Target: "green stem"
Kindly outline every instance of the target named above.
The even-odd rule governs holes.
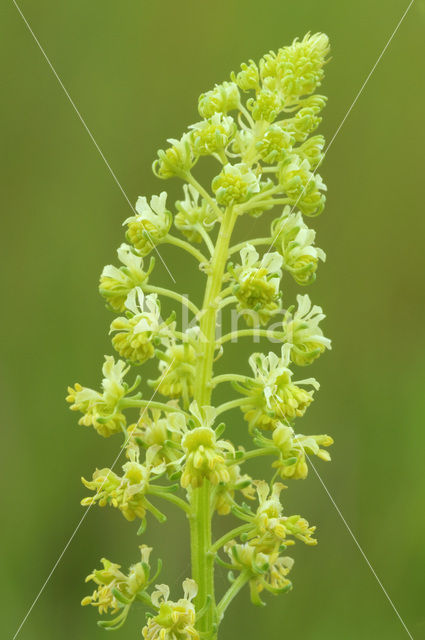
[[[245,585],[249,581],[250,577],[247,573],[242,572],[238,577],[232,584],[222,598],[217,606],[217,616],[218,622],[220,622],[227,608],[231,602],[234,598]]]
[[[196,229],[199,233],[204,241],[205,245],[206,245],[211,256],[213,255],[214,249],[214,245],[208,233],[202,224],[203,223],[200,223],[195,226]]]
[[[187,297],[168,289],[160,287],[149,285],[145,285],[142,290],[148,293],[155,293],[175,300],[179,302],[190,310],[196,316],[200,311],[196,305]]]
[[[268,245],[272,243],[272,237],[261,237],[263,238],[258,238],[243,242],[235,245],[229,249],[229,256],[239,251],[245,247],[248,243],[254,246],[263,245]]]
[[[200,251],[187,242],[181,239],[171,235],[167,234],[162,241],[162,244],[166,243],[171,244],[180,248],[191,254],[194,257],[201,263],[208,263],[209,261],[207,257],[203,255]]]
[[[174,504],[180,508],[186,513],[190,515],[191,512],[189,504],[185,501],[177,496],[171,493],[163,491],[157,487],[150,486],[148,490],[148,494],[158,497],[162,498],[167,501]]]
[[[132,398],[125,398],[120,401],[120,408],[124,409],[137,407],[135,408],[145,407],[155,409],[160,409],[166,412],[175,412],[182,413],[188,417],[190,416],[179,407],[171,406],[164,403],[154,401],[145,399],[147,400]]]
[[[223,309],[225,306],[229,306],[228,305],[238,301],[236,297],[234,296],[230,296],[228,297],[223,299],[218,305],[217,309],[219,310]]]
[[[236,459],[237,464],[241,463],[247,460],[262,456],[272,455],[276,455],[276,449],[272,447],[266,447],[262,448],[256,449],[246,452],[241,456]]]
[[[236,374],[230,373],[232,374],[224,374],[214,377],[211,381],[212,387],[214,388],[220,384],[224,382],[233,382],[231,381],[245,383],[252,378],[242,375]]]
[[[194,398],[200,407],[210,405],[212,390],[210,383],[213,373],[213,368],[217,314],[217,298],[221,290],[230,241],[237,214],[233,208],[229,207],[223,216],[210,266],[201,313],[200,328],[200,345],[194,394]],[[190,519],[191,527],[191,545],[192,575],[198,586],[198,594],[196,600],[196,607],[199,612],[210,598],[211,604],[197,624],[199,631],[209,638],[215,636],[214,628],[216,617],[214,578],[214,555],[210,553],[212,541],[211,525],[212,515],[212,485],[205,478],[201,487],[192,490],[190,502],[192,511]],[[202,189],[192,177],[191,184],[207,199]]]
[[[212,553],[215,553],[228,542],[234,538],[240,535],[249,531],[253,528],[254,524],[248,523],[250,524],[245,524],[235,528],[224,535],[220,538],[212,545],[211,550]]]
[[[237,398],[237,399],[227,402],[223,404],[219,407],[217,409],[217,415],[219,415],[232,409],[240,407],[240,406],[246,402],[246,398]]]
[[[236,340],[241,337],[254,336],[273,338],[275,338],[283,340],[285,336],[284,332],[277,331],[273,331],[265,329],[245,329],[236,331],[226,334],[216,341],[216,345],[220,345],[226,342],[230,341],[234,339]]]

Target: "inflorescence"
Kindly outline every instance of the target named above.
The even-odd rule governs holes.
[[[324,316],[320,307],[313,306],[307,294],[297,296],[296,304],[283,312],[282,279],[288,273],[302,287],[313,283],[325,252],[315,245],[315,233],[304,220],[319,215],[324,208],[326,187],[317,171],[323,157],[324,137],[315,134],[327,98],[315,93],[322,81],[329,48],[327,35],[317,33],[266,55],[257,64],[251,60],[228,80],[200,96],[198,106],[201,120],[190,126],[180,139],[170,139],[168,148],[159,151],[152,170],[161,179],[178,177],[184,182],[182,197],[169,207],[166,193],[137,199],[134,215],[124,221],[126,242],[117,249],[119,266],[106,265],[100,277],[99,292],[116,316],[109,327],[117,357],[106,355],[100,392],[77,384],[69,388],[68,403],[82,414],[79,424],[93,428],[103,437],[122,434],[126,459],[121,470],[99,469],[84,484],[90,493],[81,504],[114,507],[129,521],[136,521],[141,536],[151,515],[162,522],[166,519],[161,502],[171,502],[187,515],[190,525],[193,575],[183,582],[183,597],[171,601],[169,586],[155,583],[162,564],[152,573],[150,566],[151,547],[140,546],[141,559],[124,573],[119,565],[106,560],[86,578],[96,587],[82,602],[112,616],[98,624],[112,630],[123,624],[134,601],[143,602],[148,612],[142,632],[145,640],[186,640],[215,637],[226,608],[241,589],[248,584],[252,603],[263,604],[265,595],[290,591],[293,560],[286,552],[296,541],[316,545],[315,528],[299,515],[286,515],[281,501],[282,481],[307,478],[310,456],[329,461],[330,436],[296,434],[294,422],[306,412],[319,386],[317,380],[298,375],[298,369],[311,365],[330,345],[320,326]],[[204,299],[200,307],[188,296],[151,284],[157,247],[170,243],[192,255],[206,279]],[[245,373],[213,373],[227,342],[250,336],[268,338],[281,343],[276,351],[250,354]],[[269,223],[270,235],[231,246],[231,238],[235,225],[247,216],[258,217],[277,208],[279,213]],[[225,440],[222,416],[235,408],[241,411],[254,446],[248,450],[237,443],[230,427]],[[132,384],[130,370],[154,358],[158,364],[158,379],[147,381],[157,397],[141,396],[139,375]],[[246,327],[217,338],[217,314],[226,307],[236,309]],[[164,320],[161,314],[161,296],[185,306],[193,319],[189,328],[179,327],[174,313]],[[192,170],[204,155],[213,157],[219,165],[208,189],[197,180]],[[255,480],[245,470],[250,460],[259,456],[270,457],[271,481]],[[240,521],[218,540],[212,540],[211,523],[214,513]],[[214,576],[215,562],[228,569],[230,585],[220,600],[216,599]],[[214,390],[223,383],[229,383],[236,395],[220,406],[213,403]],[[173,235],[172,225],[182,236]]]

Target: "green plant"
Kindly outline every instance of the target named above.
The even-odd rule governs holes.
[[[329,47],[325,34],[308,35],[302,40],[264,56],[257,65],[252,61],[198,99],[201,121],[191,126],[180,140],[170,140],[170,147],[159,152],[153,170],[162,180],[176,176],[184,180],[183,199],[175,203],[175,215],[166,208],[167,193],[137,200],[135,215],[125,221],[127,242],[117,249],[121,267],[106,266],[100,278],[100,292],[112,310],[120,314],[111,324],[112,344],[122,359],[105,358],[101,392],[77,385],[69,390],[70,407],[83,413],[80,424],[93,427],[103,437],[122,433],[127,460],[120,475],[109,469],[98,470],[83,484],[95,494],[83,500],[83,505],[115,506],[128,521],[140,520],[139,534],[143,534],[148,511],[161,522],[166,518],[156,505],[162,500],[173,503],[187,515],[190,525],[192,577],[183,582],[184,596],[173,602],[166,584],[152,589],[160,568],[152,575],[149,563],[151,548],[141,545],[141,559],[124,574],[118,565],[103,559],[103,567],[87,576],[97,587],[83,602],[113,616],[99,625],[112,630],[124,623],[132,603],[140,599],[149,610],[143,632],[146,640],[214,638],[229,603],[247,583],[253,604],[262,604],[263,593],[283,593],[292,587],[288,575],[294,562],[284,551],[297,540],[315,545],[314,530],[302,516],[284,516],[280,496],[284,486],[275,480],[307,477],[309,455],[330,460],[325,448],[333,443],[331,437],[294,434],[293,421],[305,413],[319,384],[312,378],[294,381],[291,365],[303,367],[312,363],[330,344],[318,325],[324,316],[320,307],[312,306],[308,295],[297,296],[297,308],[281,312],[280,281],[284,270],[302,286],[312,283],[325,252],[314,246],[315,232],[306,226],[303,216],[318,216],[325,205],[324,184],[316,171],[323,157],[324,137],[312,134],[319,124],[326,98],[313,93],[320,84]],[[206,278],[204,298],[199,309],[189,297],[150,284],[154,260],[145,271],[143,258],[167,242],[192,254]],[[282,343],[279,353],[253,353],[249,359],[252,375],[234,373],[214,374],[214,365],[227,342],[249,336],[266,337]],[[270,236],[231,246],[232,233],[239,219],[273,210],[277,205],[284,208],[271,223]],[[255,447],[249,450],[222,437],[224,427],[217,418],[236,407],[242,411]],[[138,366],[153,358],[158,360],[159,378],[149,383],[164,401],[144,397],[136,391],[140,378],[130,387],[124,380],[131,366]],[[174,314],[162,320],[158,297],[165,296],[186,307],[194,316],[193,326],[178,329]],[[271,456],[274,475],[270,482],[254,480],[240,468],[256,456]],[[217,314],[232,305],[245,320],[247,328],[216,336]],[[210,191],[200,184],[191,171],[202,156],[212,156],[219,164],[219,173],[213,178]],[[212,539],[213,513],[236,516],[242,522],[217,540]],[[229,569],[230,588],[216,601],[214,571],[216,561]],[[211,395],[221,383],[230,383],[237,393],[237,397],[215,407]],[[172,222],[185,239],[170,234]],[[255,247],[268,247],[261,259]],[[129,426],[125,415],[137,414]],[[204,242],[206,255],[195,246]]]

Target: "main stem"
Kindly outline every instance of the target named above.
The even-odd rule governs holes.
[[[213,511],[212,498],[212,488],[210,482],[205,479],[202,486],[193,490],[191,498],[191,547],[192,575],[198,586],[198,593],[196,603],[198,612],[210,599],[210,605],[205,613],[198,623],[198,630],[206,634],[208,638],[216,638],[216,610],[214,580],[214,554],[210,551],[212,544],[211,524]],[[211,267],[206,286],[201,315],[200,325],[202,345],[202,350],[198,357],[195,394],[195,398],[199,407],[210,405],[212,389],[209,383],[212,379],[215,344],[216,321],[218,304],[217,299],[220,292],[231,237],[237,214],[230,206],[226,211],[222,221],[211,261]]]

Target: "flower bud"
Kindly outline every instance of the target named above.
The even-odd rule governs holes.
[[[239,108],[240,104],[240,94],[237,85],[233,82],[224,82],[221,84],[215,85],[215,88],[201,95],[198,102],[198,110],[201,117],[208,118],[212,116],[216,113],[220,113],[227,114],[228,112]]]
[[[300,366],[305,366],[310,364],[324,352],[326,348],[331,349],[331,341],[327,338],[325,338],[319,324],[325,317],[320,306],[312,306],[308,295],[297,295],[298,307],[292,318],[290,311],[285,314],[283,325],[284,339],[291,344],[291,361]]]
[[[241,71],[236,74],[232,71],[231,76],[232,81],[236,83],[242,91],[256,90],[259,86],[259,71],[257,66],[253,60],[250,60],[248,64],[243,62],[241,65]]]
[[[172,146],[165,150],[159,150],[157,154],[158,158],[153,164],[153,171],[156,176],[163,179],[167,179],[175,176],[184,179],[196,162],[198,158],[193,154],[191,133],[185,133],[180,140],[174,139],[168,139]]]
[[[213,179],[212,184],[212,188],[216,195],[217,201],[221,204],[228,206],[246,201],[251,195],[259,191],[259,184],[258,179],[246,164],[240,163],[234,165],[228,164],[224,166],[220,174]]]
[[[163,192],[158,196],[152,196],[149,206],[145,197],[139,197],[136,204],[136,215],[125,220],[124,224],[128,225],[127,238],[143,257],[148,255],[153,248],[162,241],[169,231],[172,221],[172,215],[166,208],[166,203],[167,193]]]
[[[271,233],[273,241],[273,245],[283,257],[283,268],[291,273],[297,283],[301,285],[307,285],[312,283],[315,279],[319,260],[325,261],[326,256],[323,250],[314,246],[315,235],[315,231],[307,227],[303,221],[301,213],[290,213],[290,207],[285,207],[282,216],[272,222],[271,229]]]
[[[199,156],[210,155],[223,151],[227,146],[234,135],[236,128],[235,122],[231,116],[225,116],[220,113],[215,113],[208,119],[190,126],[192,133],[192,142],[194,150]]]
[[[233,292],[239,303],[238,310],[243,312],[248,310],[254,312],[243,314],[250,327],[254,324],[267,324],[272,316],[279,310],[280,292],[279,287],[282,274],[281,267],[283,258],[275,252],[265,254],[260,261],[258,251],[248,243],[240,252],[241,260],[241,265],[230,266],[229,270],[235,284]]]

